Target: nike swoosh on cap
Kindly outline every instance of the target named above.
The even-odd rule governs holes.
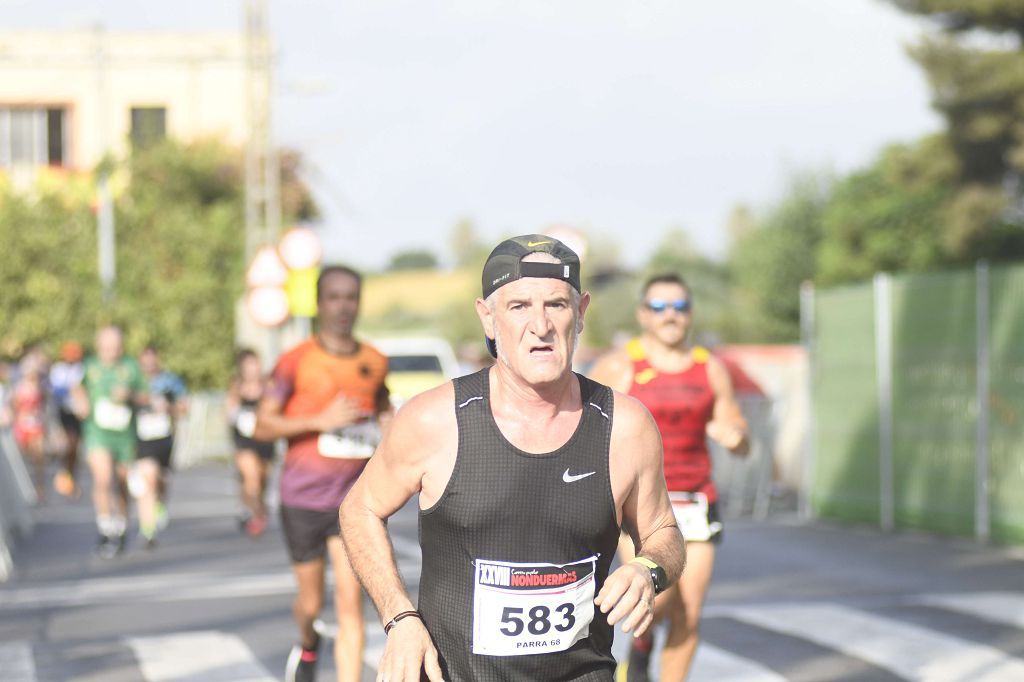
[[[552,242],[548,241],[540,241],[536,242],[528,241],[527,243],[527,247],[530,248],[541,245],[545,244],[549,244]]]
[[[596,473],[596,471],[593,471],[581,474],[575,475],[570,474],[568,467],[563,474],[562,478],[564,482],[569,483],[577,481],[583,479]]]

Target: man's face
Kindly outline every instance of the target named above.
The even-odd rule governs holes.
[[[494,311],[482,300],[478,299],[477,310],[486,334],[497,341],[498,360],[531,385],[541,385],[560,380],[570,369],[578,335],[582,328],[582,320],[589,301],[589,293],[580,297],[579,308],[573,307],[573,290],[568,283],[557,279],[527,277],[504,286],[496,291]]]
[[[666,346],[674,347],[682,344],[685,340],[691,324],[690,294],[683,286],[673,283],[655,283],[648,288],[637,312],[637,318],[643,332]],[[680,312],[675,306],[680,301],[684,301],[686,310]],[[653,306],[660,310],[652,310]]]
[[[239,371],[242,378],[248,380],[258,380],[261,376],[262,370],[259,358],[255,355],[249,354],[241,358]]]
[[[119,330],[112,328],[105,328],[98,333],[96,341],[96,347],[97,355],[101,362],[107,364],[111,364],[117,361],[122,356],[123,350],[122,336]]]
[[[145,373],[150,375],[158,373],[160,369],[160,365],[159,356],[157,352],[151,349],[147,349],[142,352],[139,358],[140,367]]]
[[[320,295],[318,302],[318,316],[320,329],[344,338],[351,337],[359,309],[360,287],[358,281],[349,274],[335,271],[322,280]]]

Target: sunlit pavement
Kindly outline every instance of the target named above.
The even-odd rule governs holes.
[[[821,524],[806,526],[785,518],[762,524],[738,520],[728,524],[705,614],[703,640],[691,680],[1024,680],[1024,550],[979,547],[971,542],[905,534],[887,536],[870,529],[851,529]],[[0,681],[17,682],[42,680],[207,682],[280,679],[295,633],[290,614],[293,585],[276,517],[263,537],[253,541],[238,531],[235,475],[227,464],[213,464],[176,474],[171,493],[171,523],[152,552],[131,541],[122,557],[106,561],[91,555],[96,536],[86,495],[70,502],[53,493],[36,511],[36,533],[17,547],[15,577],[0,588]],[[403,576],[416,588],[418,557],[414,508],[406,507],[390,524]],[[370,680],[385,639],[369,606],[365,680]],[[320,680],[334,679],[331,654],[324,648]],[[621,655],[627,639],[619,635],[614,650]]]

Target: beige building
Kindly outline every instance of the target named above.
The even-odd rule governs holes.
[[[91,170],[108,150],[120,156],[130,144],[144,144],[168,135],[186,141],[212,136],[241,146],[247,133],[246,64],[245,42],[242,33],[124,33],[99,31],[0,33],[0,170],[8,172],[48,165],[75,170]]]

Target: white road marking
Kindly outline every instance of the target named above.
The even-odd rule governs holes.
[[[173,524],[175,520],[194,519],[222,519],[229,524],[237,517],[238,502],[233,500],[215,499],[187,499],[177,500],[172,497],[168,505],[169,520]],[[79,505],[55,505],[51,507],[37,507],[34,511],[34,518],[38,524],[68,524],[93,526],[95,522],[90,511],[83,510]],[[271,505],[268,492],[268,509],[272,512],[277,508]]]
[[[808,640],[872,663],[909,679],[930,682],[991,682],[1011,680],[1024,680],[1024,661],[1010,657],[997,649],[865,612],[833,604],[781,605],[768,608],[737,608],[729,610],[731,616],[760,627]]]
[[[46,608],[108,603],[113,600],[120,604],[161,601],[177,601],[185,599],[208,599],[259,596],[294,593],[294,579],[290,571],[269,574],[249,575],[202,573],[157,574],[56,582],[38,586],[6,588],[0,589],[0,610],[7,608]]]
[[[293,574],[287,570],[270,573],[243,575],[208,572],[142,575],[55,582],[36,586],[16,587],[0,587],[0,611],[11,608],[34,609],[107,603],[112,599],[121,604],[144,602],[178,601],[189,599],[220,599],[293,594],[296,590]],[[418,543],[396,537],[394,544],[396,554],[403,571],[413,584],[418,583],[420,557]],[[327,571],[327,585],[333,585],[333,573]]]
[[[1004,624],[1024,629],[1024,593],[1004,592],[981,592],[973,593],[939,594],[923,595],[914,598],[913,602],[945,609],[973,616],[987,621]]]
[[[275,678],[260,664],[252,652],[238,637],[217,631],[197,631],[161,636],[129,638],[125,641],[133,649],[144,677],[149,682],[274,682]]]
[[[693,682],[785,682],[785,677],[753,661],[702,641],[697,650],[689,677]]]
[[[37,678],[30,641],[20,641],[0,642],[0,677],[6,682],[36,682]]]

